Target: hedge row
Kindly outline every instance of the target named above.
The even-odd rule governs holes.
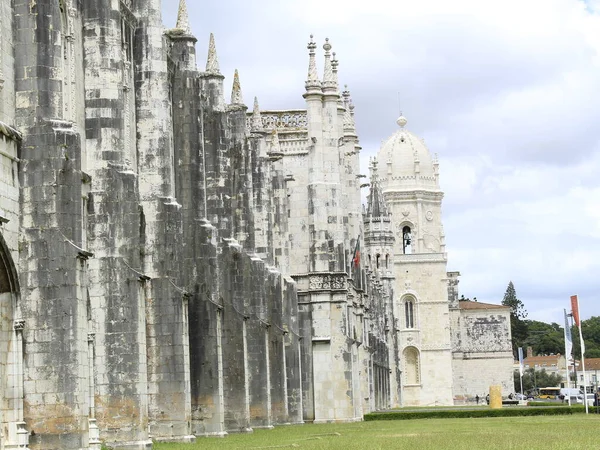
[[[550,402],[538,401],[529,401],[527,406],[540,407],[567,407],[570,405],[567,403]],[[575,404],[571,406],[581,406],[576,404]]]
[[[527,406],[534,407],[569,407],[568,402],[562,403],[555,402],[533,401],[529,401]],[[585,410],[585,405],[578,403],[573,402],[570,408],[573,408]],[[595,412],[597,407],[593,406],[588,406],[589,410]]]
[[[529,416],[552,415],[569,415],[586,411],[584,407],[575,406],[570,408],[558,407],[538,407],[518,408],[492,409],[484,408],[469,410],[450,410],[428,411],[393,411],[377,413],[372,413],[364,415],[364,421],[387,420],[407,420],[418,419],[441,418],[472,418],[495,417]]]

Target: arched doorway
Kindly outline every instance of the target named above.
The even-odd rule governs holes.
[[[22,360],[22,327],[24,323],[17,312],[19,292],[19,287],[16,269],[8,247],[1,232],[0,235],[0,390],[1,394],[0,399],[0,446],[18,443],[18,430],[23,428],[22,423],[22,409],[23,405],[22,396]]]

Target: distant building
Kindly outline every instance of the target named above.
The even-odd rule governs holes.
[[[537,371],[545,370],[547,373],[554,374],[558,374],[566,381],[567,377],[566,372],[567,374],[566,361],[564,355],[559,354],[541,355],[534,356],[532,347],[527,347],[526,357],[523,362],[525,370],[531,368]]]
[[[457,402],[462,399],[467,401],[476,395],[487,394],[490,385],[502,385],[503,396],[514,392],[513,372],[512,367],[513,361],[510,316],[510,307],[500,305],[471,301],[450,302],[450,310],[452,337],[452,360],[454,395]]]
[[[593,390],[597,390],[600,386],[600,358],[585,358],[585,383],[588,387],[588,391],[593,388]],[[584,383],[584,376],[583,367],[578,360],[577,363],[577,386],[582,387]]]
[[[549,374],[558,374],[561,378],[561,387],[565,387],[567,384],[568,373],[573,376],[575,370],[579,370],[580,360],[570,361],[568,370],[567,372],[566,360],[565,356],[559,353],[555,354],[551,354],[533,355],[533,347],[527,347],[526,352],[526,356],[523,361],[524,370],[533,369],[536,371],[545,371]],[[514,361],[514,370],[519,370],[519,361]],[[540,387],[548,387],[546,386],[537,386]]]

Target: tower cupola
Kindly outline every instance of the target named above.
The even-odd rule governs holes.
[[[435,191],[440,191],[438,175],[437,159],[433,158],[424,141],[411,132],[407,130],[406,126],[408,121],[404,116],[400,116],[396,122],[400,128],[384,142],[377,156],[378,160],[386,166],[382,173],[381,182],[383,191],[411,191],[417,189]]]

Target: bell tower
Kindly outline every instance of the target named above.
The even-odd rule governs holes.
[[[384,201],[392,217],[395,242],[393,251],[394,297],[394,315],[397,319],[395,329],[397,334],[398,352],[402,373],[400,384],[403,405],[453,405],[452,380],[452,359],[450,339],[450,325],[448,305],[445,242],[441,216],[442,192],[439,185],[439,166],[437,157],[432,157],[423,140],[406,129],[407,119],[401,116],[397,121],[399,128],[381,147],[377,159],[384,166],[380,182]]]

